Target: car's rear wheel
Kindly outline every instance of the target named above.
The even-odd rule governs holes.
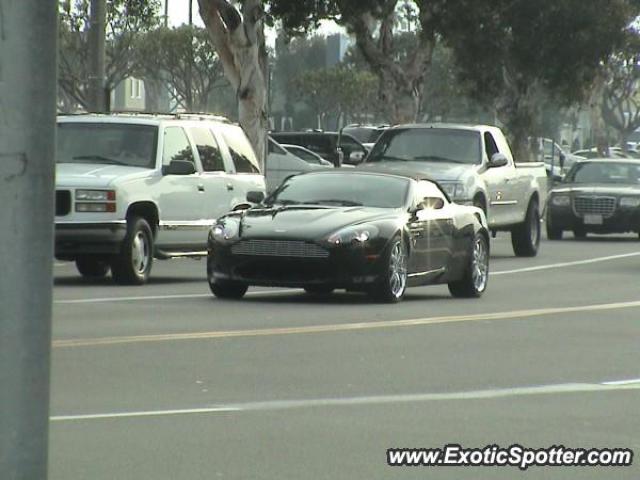
[[[475,298],[480,297],[487,287],[489,274],[489,251],[487,239],[484,235],[477,233],[470,247],[469,258],[463,276],[460,280],[449,282],[448,287],[450,292],[454,297],[467,298]]]
[[[312,285],[304,287],[305,292],[312,295],[327,295],[331,294],[334,290],[334,288],[330,286],[322,285]]]
[[[76,258],[75,263],[78,271],[83,277],[92,278],[103,278],[109,273],[109,264],[102,259],[89,256],[84,256]]]
[[[385,267],[382,278],[379,283],[369,291],[369,295],[375,300],[387,303],[395,303],[400,301],[403,297],[406,291],[408,275],[408,256],[405,242],[400,237],[396,237],[392,242],[385,258]]]
[[[128,222],[128,226],[127,233],[121,247],[120,253],[112,259],[111,264],[112,275],[116,283],[127,285],[141,285],[147,282],[149,277],[153,260],[153,235],[150,227],[148,223],[144,218],[138,217],[133,217]]]
[[[531,200],[528,206],[524,222],[512,229],[511,235],[512,245],[516,256],[525,257],[532,257],[537,255],[540,239],[540,218],[537,201]]]

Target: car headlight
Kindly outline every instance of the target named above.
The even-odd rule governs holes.
[[[440,184],[442,188],[452,200],[455,199],[465,199],[465,189],[463,184],[459,182],[441,182]]]
[[[211,235],[216,242],[223,243],[227,243],[235,241],[239,238],[239,233],[240,225],[238,221],[233,219],[226,219],[222,220],[213,227],[211,231]]]
[[[570,197],[566,195],[556,195],[552,197],[551,201],[552,205],[562,207],[566,207],[570,205],[571,201]]]
[[[367,225],[365,226],[349,227],[339,230],[328,237],[327,242],[333,246],[346,245],[360,245],[377,236],[379,232],[378,228],[372,225]]]
[[[75,190],[75,200],[79,201],[98,202],[115,201],[116,199],[115,191],[111,190],[87,190],[84,189],[80,190]]]
[[[636,208],[636,207],[640,206],[640,197],[622,197],[620,200],[620,206],[623,207]]]

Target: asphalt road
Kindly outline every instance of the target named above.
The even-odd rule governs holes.
[[[635,236],[595,237],[582,241],[543,242],[538,258],[514,258],[506,234],[492,241],[491,276],[487,293],[479,300],[451,299],[445,286],[411,289],[400,305],[370,304],[365,296],[338,292],[327,299],[313,298],[300,291],[281,289],[251,289],[243,301],[220,301],[208,294],[203,261],[183,260],[156,263],[149,286],[120,288],[106,281],[88,282],[78,277],[72,264],[55,264],[50,463],[51,479],[385,479],[389,478],[506,479],[565,479],[640,478],[640,243]],[[452,442],[468,447],[520,444],[526,447],[627,447],[637,453],[633,467],[534,467],[523,473],[513,467],[388,467],[385,454],[389,447],[419,448],[441,447]]]

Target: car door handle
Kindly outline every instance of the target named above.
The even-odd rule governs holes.
[[[204,192],[205,190],[205,188],[203,184],[198,184],[197,188],[199,192]]]
[[[229,191],[233,191],[234,189],[234,188],[233,184],[229,183],[226,184],[226,189]]]

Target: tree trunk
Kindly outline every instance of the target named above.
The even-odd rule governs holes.
[[[212,42],[220,58],[227,78],[235,90],[238,103],[239,122],[247,135],[259,160],[261,169],[264,170],[266,153],[268,121],[267,102],[268,77],[267,70],[267,53],[265,45],[263,18],[265,14],[261,0],[243,0],[241,8],[242,14],[226,0],[198,0],[201,14]]]
[[[398,124],[411,123],[418,121],[418,110],[422,99],[416,90],[411,87],[411,81],[403,75],[401,76],[394,75],[394,72],[388,71],[379,73],[380,79],[380,85],[379,98],[384,109],[385,115],[390,123],[394,125]]]

